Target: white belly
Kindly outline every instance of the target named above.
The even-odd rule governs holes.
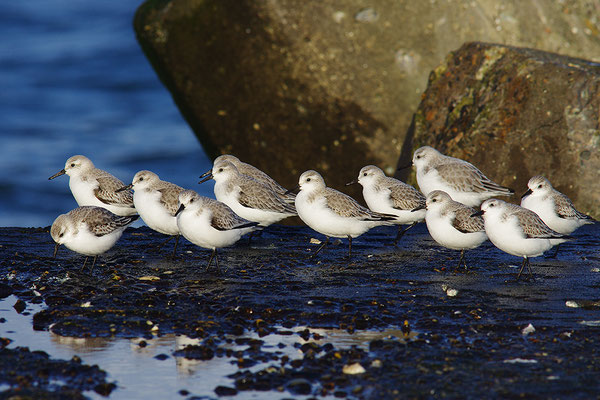
[[[188,240],[198,246],[205,248],[212,249],[230,246],[237,242],[243,235],[251,230],[250,228],[240,229],[236,229],[221,231],[213,228],[210,224],[208,213],[203,213],[199,215],[192,211],[188,211],[184,210],[178,215],[177,220],[178,227],[182,235]]]
[[[462,250],[476,248],[487,239],[485,232],[480,232],[464,233],[459,231],[453,227],[449,219],[440,216],[434,213],[430,212],[426,216],[426,224],[430,234],[435,241],[445,247],[457,250]]]
[[[144,190],[134,192],[133,200],[135,208],[146,225],[152,229],[161,233],[169,235],[176,235],[180,233],[177,225],[177,221],[176,217],[172,216],[160,202],[161,193],[157,191],[148,192]]]
[[[568,219],[559,217],[556,212],[554,202],[550,199],[543,200],[530,195],[521,200],[521,206],[535,212],[544,222],[548,226],[555,231],[567,235],[571,233],[583,224],[579,219]]]
[[[84,229],[80,229],[76,238],[64,243],[65,246],[71,250],[87,256],[95,256],[104,253],[114,246],[116,242],[121,236],[125,228],[124,228],[113,231],[112,233],[101,236],[97,236]]]
[[[512,218],[504,222],[496,221],[486,221],[485,226],[486,232],[491,242],[501,250],[512,255],[519,256],[534,257],[542,254],[554,245],[565,241],[561,239],[549,240],[551,239],[544,239],[526,238],[521,230]]]

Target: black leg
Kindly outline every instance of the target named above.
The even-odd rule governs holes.
[[[157,247],[157,251],[158,251],[171,240],[172,240],[174,236],[168,236],[168,238]]]
[[[349,260],[351,258],[352,250],[352,237],[350,236],[348,236],[349,244],[349,249],[348,256]]]
[[[216,256],[216,248],[214,248],[209,259],[206,269],[208,271],[213,260]],[[218,267],[218,258],[216,262],[217,264],[217,269]]]
[[[97,260],[97,256],[98,258],[97,254],[96,256],[94,256],[91,268],[90,269],[90,273],[92,272]]]
[[[84,262],[84,263],[81,269],[79,270],[82,271],[84,270],[87,263],[89,257],[87,256],[86,255]]]
[[[517,277],[517,281],[520,280],[522,273],[526,264],[528,265],[530,274],[531,274],[531,270],[529,266],[529,261],[527,257],[523,257],[523,261]]]
[[[312,258],[316,256],[328,243],[329,241],[329,237],[326,237],[326,240],[321,244],[317,250],[311,257]]]
[[[546,257],[547,258],[556,258],[558,253],[560,244],[559,244],[555,246],[555,250],[553,254]]]
[[[416,222],[413,223],[404,229],[402,229],[402,225],[399,225],[397,235],[394,242],[394,246],[395,244],[396,246],[399,241],[408,230],[413,227],[418,223]]]
[[[460,255],[459,261],[458,262],[457,269],[460,269],[461,263],[464,265],[465,269],[466,270],[467,270],[467,266],[465,261],[464,259],[464,255],[465,251],[466,250],[462,249]]]
[[[178,233],[175,237],[175,245],[173,251],[172,257],[175,258],[176,256],[176,251],[178,244],[178,243],[180,236]]]

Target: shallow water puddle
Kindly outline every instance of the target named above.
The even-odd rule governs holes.
[[[197,360],[174,356],[174,352],[188,345],[200,344],[201,340],[173,334],[158,336],[151,339],[99,338],[80,338],[59,336],[47,331],[33,331],[31,321],[34,314],[42,309],[43,305],[29,304],[20,315],[13,307],[18,300],[14,295],[0,300],[0,316],[6,320],[0,324],[0,336],[10,338],[12,342],[8,348],[27,347],[32,351],[39,350],[46,352],[53,358],[68,360],[77,354],[88,365],[96,364],[109,374],[107,380],[117,382],[117,387],[108,398],[116,399],[183,398],[189,396],[203,396],[217,398],[215,391],[216,386],[234,387],[234,380],[227,377],[239,370],[235,357],[216,355],[210,360]],[[254,332],[248,332],[240,337],[229,337],[218,346],[235,351],[248,349],[248,343],[236,344],[235,339],[243,338],[263,340],[261,351],[282,356],[286,355],[291,359],[301,358],[303,354],[298,347],[306,342],[315,342],[320,345],[330,343],[340,350],[354,346],[368,351],[369,342],[378,339],[404,340],[402,330],[392,329],[381,331],[356,331],[353,335],[343,330],[300,327],[291,329],[280,328],[279,332],[259,338]],[[235,399],[279,399],[291,393],[274,391],[266,392],[240,391]],[[278,362],[268,361],[253,365],[249,370],[257,371]],[[105,399],[94,391],[89,391],[84,394],[93,399]],[[8,388],[1,384],[0,390]],[[409,340],[417,334],[411,333]]]

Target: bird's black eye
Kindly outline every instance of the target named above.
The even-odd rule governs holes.
[[[140,177],[139,180],[142,181],[145,179],[142,177]]]
[[[190,203],[194,202],[194,199],[190,199]]]
[[[59,236],[60,237],[62,238],[64,235],[64,233],[60,233]]]
[[[70,167],[71,165],[71,167],[75,167],[75,163],[71,163]]]
[[[537,186],[539,187],[537,188],[542,188],[542,184],[541,184]]]
[[[490,207],[494,207],[496,205],[494,203],[490,203]]]
[[[306,181],[309,182],[311,181],[311,178],[307,178]]]
[[[432,202],[436,202],[437,201],[434,197],[434,199],[432,199]]]
[[[219,168],[219,172],[223,172],[223,168]]]
[[[367,172],[365,172],[364,171],[363,176],[367,176]]]

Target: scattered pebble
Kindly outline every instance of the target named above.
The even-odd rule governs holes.
[[[515,358],[513,359],[508,359],[503,361],[504,363],[511,364],[534,364],[538,363],[538,361],[533,359],[525,359],[519,358]]]
[[[532,324],[530,323],[524,328],[523,328],[521,333],[525,336],[536,331],[536,330]]]
[[[320,244],[322,243],[321,240],[315,238],[311,238],[310,241],[311,244]]]
[[[139,280],[146,281],[159,281],[160,279],[160,278],[156,276],[149,275],[147,276],[143,276],[138,278]]]
[[[364,368],[360,363],[352,363],[354,364],[345,365],[342,370],[344,374],[361,374],[367,371]]]
[[[377,21],[379,16],[377,12],[372,8],[367,8],[360,10],[355,16],[355,20],[359,22],[373,22]]]
[[[578,303],[575,301],[566,301],[565,305],[568,307],[576,308],[580,307],[579,303]]]

